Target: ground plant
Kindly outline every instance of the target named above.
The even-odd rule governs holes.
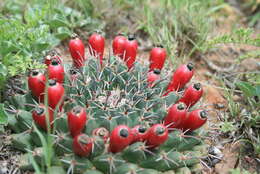
[[[200,169],[197,165],[206,154],[206,147],[203,141],[206,132],[198,129],[206,122],[208,113],[202,109],[197,109],[195,105],[202,96],[203,91],[200,83],[191,84],[185,91],[183,95],[178,94],[192,78],[195,66],[191,63],[182,65],[174,72],[171,78],[161,79],[165,77],[163,69],[166,53],[165,48],[157,47],[151,51],[149,67],[142,65],[135,61],[138,44],[133,36],[123,37],[123,42],[119,42],[117,37],[113,43],[114,55],[107,58],[103,58],[104,46],[104,39],[102,35],[96,33],[89,37],[89,50],[91,57],[85,57],[84,45],[80,39],[76,37],[69,42],[69,47],[73,62],[73,66],[63,62],[61,57],[57,55],[48,55],[45,62],[48,67],[44,73],[37,69],[32,70],[26,80],[21,82],[21,91],[10,97],[8,102],[2,105],[2,112],[8,116],[8,127],[13,131],[12,138],[12,146],[26,153],[21,158],[20,169],[51,173],[59,172],[90,173],[125,173],[129,172],[142,173],[160,173],[171,170],[181,173],[185,171],[199,171]]]

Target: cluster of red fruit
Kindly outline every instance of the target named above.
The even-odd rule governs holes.
[[[163,124],[156,124],[148,129],[140,125],[136,126],[132,129],[124,125],[119,125],[109,134],[105,128],[98,128],[93,131],[94,136],[96,134],[103,136],[105,142],[109,137],[109,148],[111,152],[115,153],[120,151],[132,143],[139,141],[144,141],[149,148],[153,148],[158,146],[166,141],[168,137],[168,130],[175,129],[181,129],[185,131],[192,131],[202,126],[207,121],[207,113],[203,110],[199,109],[188,112],[188,109],[194,105],[201,98],[203,91],[200,84],[197,83],[190,86],[185,90],[183,95],[178,102],[170,107],[166,116]],[[28,80],[29,87],[34,97],[40,102],[44,103],[44,93],[47,93],[49,108],[47,112],[44,105],[40,103],[39,107],[33,110],[32,116],[35,122],[43,129],[47,131],[46,117],[48,111],[49,121],[52,129],[53,117],[53,110],[59,105],[62,110],[62,103],[64,95],[64,89],[63,85],[64,79],[64,68],[62,64],[62,60],[58,55],[46,56],[45,63],[47,66],[47,74],[49,80],[47,86],[45,75],[37,70],[33,70],[30,74]],[[74,139],[73,145],[75,153],[82,156],[87,156],[92,150],[94,140],[86,135],[81,133],[87,121],[87,117],[85,108],[80,107],[76,107],[67,113],[70,132]],[[113,39],[113,54],[124,60],[129,70],[134,66],[138,48],[137,42],[133,36],[127,38],[121,35]],[[163,47],[159,46],[152,49],[150,53],[150,64],[147,79],[149,86],[153,87],[155,81],[160,80],[160,72],[163,67],[167,55],[166,51]],[[189,82],[193,75],[193,64],[190,63],[186,65],[182,65],[174,72],[171,80],[164,94],[165,97],[171,92],[180,90]],[[83,42],[78,38],[73,38],[69,43],[69,48],[75,69],[83,67],[86,59],[85,52],[85,48]],[[95,33],[89,37],[89,53],[99,59],[102,66],[105,43],[105,39],[102,35]]]

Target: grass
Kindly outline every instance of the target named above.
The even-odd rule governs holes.
[[[151,7],[149,7],[149,3],[146,4],[145,9],[145,20],[139,20],[140,22],[139,28],[140,28],[147,32],[152,39],[154,43],[157,43],[165,45],[170,55],[168,56],[171,58],[171,62],[176,64],[178,59],[184,58],[184,59],[191,56],[203,46],[211,30],[212,22],[211,14],[215,12],[222,7],[223,3],[222,1],[199,0],[191,1],[187,0],[179,1],[167,0],[163,0]]]
[[[225,1],[221,0],[214,1],[208,0],[196,0],[192,1],[186,0],[169,0],[153,1],[149,0],[145,1],[137,0],[116,0],[112,2],[101,0],[99,1],[92,1],[92,4],[95,4],[94,9],[94,13],[100,18],[104,20],[107,24],[105,28],[106,32],[109,36],[114,36],[116,32],[131,33],[135,33],[144,39],[149,38],[154,45],[162,44],[166,48],[169,55],[170,61],[171,64],[175,64],[184,60],[200,50],[204,45],[212,28],[213,14],[223,7]]]
[[[259,91],[260,87],[260,83],[254,80],[258,77],[259,82],[259,78],[260,72],[253,72],[255,73],[250,73],[250,77],[244,78],[246,73],[242,73],[238,74],[234,81],[231,82],[234,86],[231,88],[224,83],[224,81],[220,80],[222,84],[224,96],[226,100],[227,106],[227,110],[223,114],[223,119],[220,123],[220,129],[224,136],[227,136],[235,142],[239,142],[240,146],[240,158],[248,157],[256,162],[255,166],[259,164],[260,146],[260,136],[259,132],[260,128],[260,103],[259,101],[260,95]],[[231,171],[231,173],[237,174],[251,173],[243,169],[238,168]],[[247,167],[243,163],[240,167]],[[250,167],[254,168],[254,164]],[[235,100],[235,96],[237,96]]]

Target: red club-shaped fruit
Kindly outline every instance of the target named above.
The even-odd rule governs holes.
[[[73,60],[73,65],[77,68],[82,68],[80,67],[84,66],[85,58],[85,47],[83,43],[79,38],[75,36],[71,41],[70,39],[69,45],[69,49],[71,56]]]
[[[199,128],[206,123],[208,114],[205,110],[199,109],[195,109],[197,110],[194,110],[188,113],[187,116],[186,120],[183,122],[183,126],[182,126],[184,130],[194,131],[195,130]]]
[[[135,62],[137,54],[138,48],[138,44],[134,36],[135,35],[129,35],[127,41],[126,39],[125,48],[125,52],[124,61],[125,61],[128,68],[131,69],[133,66]]]
[[[179,102],[182,102],[186,104],[188,106],[186,107],[191,107],[198,102],[201,97],[203,93],[203,90],[200,83],[195,83],[197,84],[190,85],[185,91],[182,97],[180,98]]]
[[[45,83],[46,80],[45,75],[37,70],[33,70],[32,72],[31,70],[28,80],[28,84],[29,88],[32,92],[33,96],[37,98],[37,100],[43,101],[44,97]]]
[[[40,127],[46,131],[47,131],[48,126],[47,121],[46,123],[48,116],[47,118],[47,114],[49,117],[49,121],[48,119],[49,123],[51,129],[53,126],[53,111],[50,109],[47,110],[45,106],[42,104],[41,104],[35,108],[32,112],[32,117],[35,123]]]
[[[155,85],[155,81],[161,80],[160,79],[160,70],[158,69],[154,69],[154,70],[148,73],[147,78],[148,85],[149,87],[153,87]]]
[[[187,111],[186,109],[187,109],[185,104],[183,103],[178,103],[173,105],[169,108],[168,113],[164,119],[164,125],[170,128],[177,128],[181,125],[184,120],[185,120]]]
[[[109,139],[109,132],[106,128],[102,127],[98,128],[97,128],[92,131],[92,135],[95,136],[97,136],[103,138],[103,139],[106,144],[108,137]]]
[[[149,148],[153,148],[157,147],[162,144],[167,140],[168,136],[168,129],[162,124],[156,124],[152,126],[148,131],[146,140],[146,144]]]
[[[75,154],[82,157],[86,157],[90,155],[92,151],[94,143],[93,139],[88,136],[85,134],[80,134],[75,137],[74,136],[73,143],[73,150]]]
[[[53,79],[60,83],[63,83],[64,81],[64,67],[60,64],[59,60],[55,58],[56,59],[52,59],[52,61],[50,65],[48,67],[48,71],[49,79]]]
[[[125,148],[132,142],[133,138],[133,136],[131,130],[128,126],[124,125],[120,125],[116,127],[115,127],[113,131],[111,132],[110,137],[110,143],[109,147],[111,152],[114,153],[120,152],[121,151]]]
[[[150,68],[149,66],[150,71],[154,71],[152,70],[157,69],[161,70],[163,68],[167,54],[165,49],[164,49],[161,45],[154,48],[150,51],[150,60],[149,58],[150,64]]]
[[[49,106],[53,109],[55,109],[58,104],[60,105],[60,109],[61,111],[63,101],[64,93],[64,88],[60,83],[56,82],[56,80],[51,79],[47,82],[49,83],[48,92],[48,102]]]
[[[114,55],[119,57],[123,59],[124,58],[125,50],[125,46],[126,40],[127,40],[125,36],[121,35],[119,35],[115,37],[112,44],[113,49],[113,53]]]
[[[185,86],[191,79],[193,75],[194,71],[193,69],[194,65],[191,63],[186,64],[188,65],[182,65],[179,67],[177,69],[173,74],[172,78],[167,88],[165,96],[166,95],[173,91],[177,91]]]
[[[133,136],[132,144],[133,143],[142,141],[140,142],[142,142],[146,140],[147,136],[147,132],[148,132],[146,127],[142,125],[138,125],[136,126],[131,129]]]
[[[88,41],[89,45],[89,51],[91,55],[96,57],[99,58],[101,66],[102,64],[103,57],[105,45],[105,39],[101,34],[95,33],[90,36]]]
[[[82,129],[83,130],[87,120],[87,116],[85,108],[79,106],[75,106],[71,111],[67,113],[68,119],[68,125],[70,132],[72,136],[73,137],[74,137],[81,133]]]

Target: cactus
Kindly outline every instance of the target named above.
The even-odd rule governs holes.
[[[123,60],[115,56],[111,56],[104,60],[101,66],[99,59],[93,57],[89,57],[84,61],[84,66],[79,69],[74,68],[69,64],[64,63],[65,75],[63,86],[65,90],[65,95],[58,103],[54,111],[54,121],[49,125],[47,130],[35,125],[30,113],[39,105],[38,101],[29,89],[26,80],[21,87],[28,93],[22,94],[17,94],[11,97],[9,101],[5,103],[6,110],[9,114],[9,128],[13,130],[13,146],[18,149],[24,152],[23,158],[27,158],[29,153],[34,152],[38,149],[44,149],[42,141],[49,136],[52,136],[53,159],[51,159],[51,167],[50,171],[56,171],[73,170],[74,173],[121,174],[132,173],[143,174],[147,173],[151,174],[168,173],[185,173],[197,171],[197,165],[203,155],[205,147],[201,133],[197,130],[192,132],[174,128],[168,130],[169,125],[164,125],[164,118],[167,114],[168,108],[177,102],[181,98],[175,90],[165,95],[166,88],[169,82],[166,80],[156,80],[151,87],[146,79],[149,72],[149,67],[136,62],[134,66],[129,69]],[[161,125],[158,135],[153,136],[156,141],[156,136],[160,136],[160,132],[167,130],[167,139],[162,141],[151,146],[147,143],[146,139],[149,135],[144,138],[139,138],[132,143],[129,138],[126,143],[124,137],[135,136],[132,131],[135,126],[142,125],[142,132],[156,124]],[[72,137],[68,124],[67,113],[79,107],[86,109],[87,119],[85,126],[80,135]],[[124,125],[130,129],[121,129],[122,136],[120,140],[124,146],[120,146],[121,149],[111,152],[111,143],[108,132],[111,132],[120,125]],[[33,157],[37,156],[36,161],[43,171],[47,168],[43,163],[44,154],[34,154]],[[24,160],[20,167],[22,169],[32,169],[29,158]],[[45,105],[48,105],[49,98],[54,96],[45,95]],[[52,79],[49,85],[46,79],[46,88],[54,84]],[[165,73],[162,69],[161,77],[165,77]],[[49,121],[46,116],[46,121]],[[51,113],[46,112],[47,115]]]

